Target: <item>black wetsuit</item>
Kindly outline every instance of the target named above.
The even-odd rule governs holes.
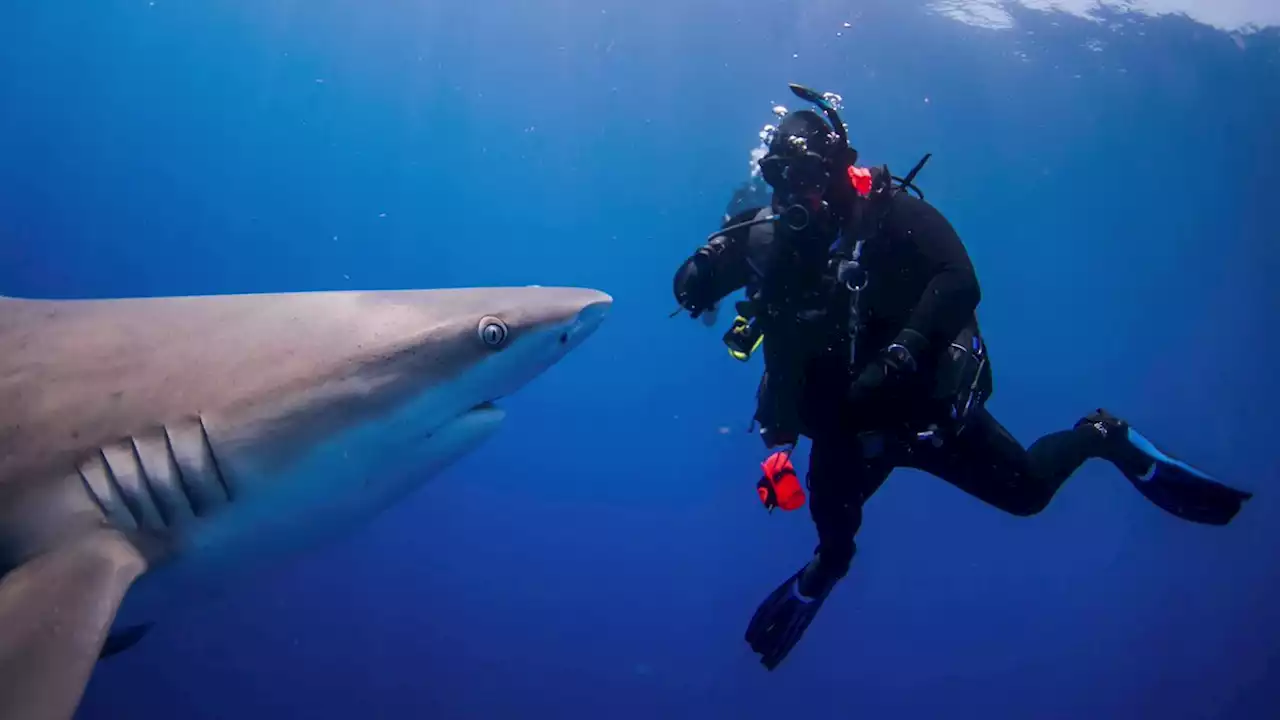
[[[974,319],[981,291],[965,247],[948,221],[931,205],[902,191],[891,197],[878,232],[866,241],[861,258],[870,280],[859,298],[858,362],[849,363],[849,291],[823,277],[830,238],[784,237],[785,230],[768,225],[717,236],[677,271],[674,290],[681,305],[697,314],[745,285],[759,283],[763,300],[776,310],[761,317],[766,371],[772,391],[763,401],[770,422],[794,426],[795,432],[783,434],[783,442],[801,433],[813,439],[809,470],[810,510],[818,532],[821,565],[830,582],[846,573],[855,550],[854,536],[861,524],[863,505],[896,467],[912,467],[931,473],[991,505],[1016,515],[1031,515],[1045,508],[1065,480],[1088,458],[1111,454],[1103,435],[1090,423],[1040,438],[1028,451],[982,407],[973,412],[959,434],[944,434],[940,447],[915,435],[945,417],[932,393],[939,355]],[[928,340],[913,372],[891,387],[885,387],[854,405],[847,397],[851,382],[906,328]],[[777,233],[771,242],[779,245],[767,270],[760,268],[759,239],[752,233]]]

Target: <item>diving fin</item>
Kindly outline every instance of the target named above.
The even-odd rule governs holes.
[[[1211,525],[1226,525],[1235,517],[1244,502],[1252,498],[1252,493],[1231,488],[1218,482],[1202,471],[1165,454],[1130,426],[1127,433],[1127,441],[1150,461],[1147,471],[1140,474],[1126,474],[1131,483],[1150,501],[1173,515],[1194,522]]]
[[[1091,424],[1110,442],[1114,442],[1123,450],[1113,461],[1135,488],[1151,502],[1172,515],[1195,523],[1219,526],[1228,524],[1240,510],[1244,502],[1252,498],[1253,494],[1224,485],[1206,473],[1161,451],[1149,440],[1127,424],[1102,409],[1081,422]]]
[[[147,563],[137,549],[118,531],[101,529],[31,560],[6,574],[0,584],[0,718],[20,718],[24,720],[67,720],[73,717],[122,601],[132,582],[147,570]]]
[[[800,592],[800,581],[809,566],[805,566],[772,592],[758,608],[750,621],[745,637],[753,652],[761,655],[761,663],[770,671],[774,670],[797,644],[820,609],[831,589],[829,584],[813,597],[807,597]]]

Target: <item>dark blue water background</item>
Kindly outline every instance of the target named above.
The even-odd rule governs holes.
[[[595,338],[504,405],[511,414],[499,437],[360,532],[243,587],[167,618],[136,648],[99,666],[82,707],[83,718],[774,718],[1268,718],[1280,707],[1280,494],[1275,487],[1277,251],[1276,198],[1280,190],[1280,40],[1273,31],[1233,36],[1183,18],[1115,15],[1102,22],[1022,10],[1009,30],[973,28],[903,2],[435,2],[44,0],[0,7],[0,289],[11,296],[79,297],[539,283],[596,286],[617,298],[613,316]],[[741,640],[746,621],[761,598],[809,556],[815,536],[805,513],[764,515],[752,493],[763,448],[745,429],[760,366],[730,361],[713,330],[671,319],[670,275],[716,222],[761,127],[792,81],[841,92],[863,158],[905,171],[926,150],[936,154],[919,182],[965,238],[985,291],[981,314],[997,367],[994,412],[1025,443],[1105,404],[1169,448],[1258,494],[1229,529],[1184,525],[1146,503],[1106,465],[1088,465],[1038,518],[1010,518],[923,474],[899,472],[869,504],[854,569],[783,668],[765,674]]]

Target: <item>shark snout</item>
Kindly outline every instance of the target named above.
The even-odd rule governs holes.
[[[593,296],[578,313],[561,337],[561,342],[567,349],[575,347],[594,332],[605,320],[611,308],[613,300],[611,296],[601,292],[593,292]]]

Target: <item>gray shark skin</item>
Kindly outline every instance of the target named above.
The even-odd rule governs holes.
[[[496,432],[504,416],[492,403],[517,390],[558,361],[600,325],[612,303],[609,295],[586,289],[529,287],[375,292],[332,292],[99,300],[0,300],[0,669],[0,719],[55,720],[72,717],[111,629],[137,627],[176,607],[362,525]]]

